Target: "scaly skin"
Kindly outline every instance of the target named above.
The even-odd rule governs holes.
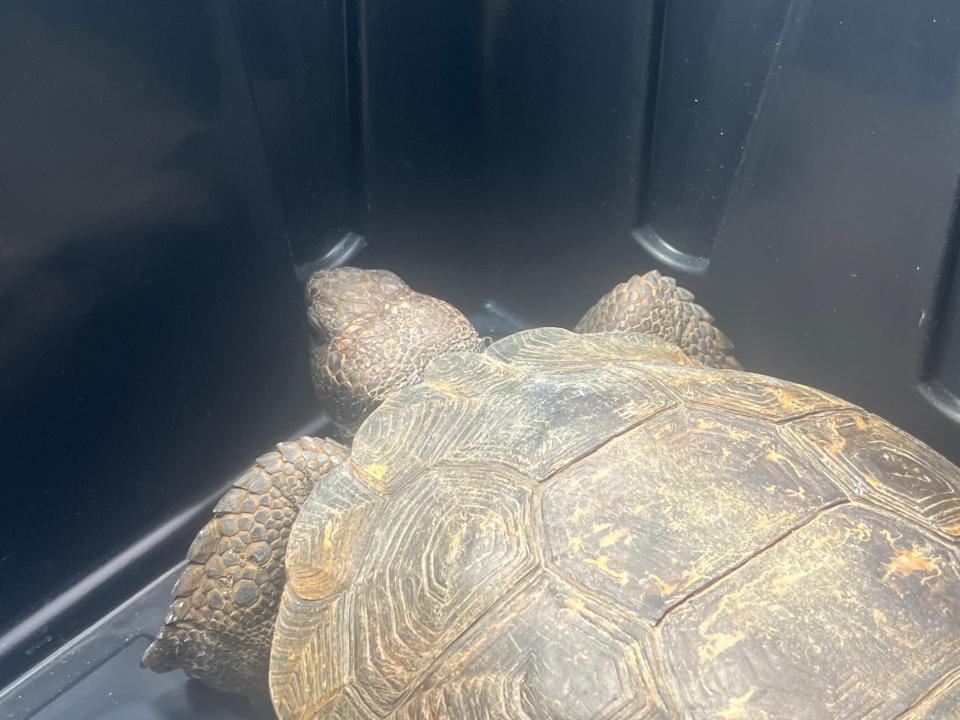
[[[141,666],[160,672],[183,668],[188,674],[218,689],[265,701],[267,694],[267,667],[275,617],[284,583],[284,556],[289,531],[304,501],[326,474],[347,458],[347,448],[329,439],[303,438],[297,441],[278,444],[276,451],[263,455],[235,483],[214,509],[214,517],[199,533],[187,553],[188,564],[173,591],[175,599],[158,636],[145,653]]]
[[[466,318],[448,303],[413,291],[393,273],[383,270],[367,271],[351,267],[317,272],[309,281],[306,291],[309,321],[312,329],[311,362],[314,387],[344,439],[349,439],[365,418],[388,396],[400,388],[419,382],[426,366],[443,353],[461,351],[481,352],[486,344]]]
[[[616,331],[639,332],[657,336],[679,346],[684,353],[710,367],[733,369],[740,369],[740,365],[732,354],[735,345],[714,325],[714,318],[703,308],[694,302],[693,294],[676,284],[675,280],[656,271],[651,271],[642,276],[634,276],[605,295],[584,315],[574,330],[581,333],[608,332]]]

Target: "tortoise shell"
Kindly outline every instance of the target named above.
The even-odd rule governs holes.
[[[495,343],[483,354],[453,353],[431,363],[422,383],[400,391],[369,416],[356,435],[351,457],[328,475],[308,498],[289,537],[285,588],[271,652],[269,685],[280,718],[303,718],[929,718],[956,717],[960,691],[960,470],[922,443],[874,415],[820,391],[754,374],[693,366],[674,346],[637,334],[578,335],[548,327],[517,334]]]

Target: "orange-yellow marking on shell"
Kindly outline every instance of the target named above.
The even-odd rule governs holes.
[[[887,563],[885,578],[895,573],[909,576],[916,572],[922,572],[931,575],[940,575],[941,571],[934,559],[925,556],[915,546],[908,550],[901,550]]]
[[[707,644],[700,647],[698,652],[699,658],[702,662],[712,661],[725,651],[733,647],[743,640],[746,636],[740,630],[732,634],[722,633],[709,634],[705,636],[708,640]]]
[[[381,463],[374,463],[363,468],[364,472],[377,481],[382,481],[388,469],[386,465]]]
[[[944,532],[952,536],[960,536],[960,523],[950,526],[944,528]]]
[[[874,621],[878,624],[885,624],[887,621],[887,616],[881,610],[877,609],[873,609],[872,614]]]
[[[790,393],[785,390],[780,389],[776,390],[777,399],[781,408],[786,411],[793,411],[802,409],[803,405],[796,400]]]
[[[333,541],[333,536],[335,532],[335,529],[332,523],[328,523],[323,526],[322,548],[326,553],[332,550],[334,546]]]
[[[854,416],[854,423],[857,429],[862,432],[867,430],[868,426],[866,422],[863,418],[858,415]]]
[[[662,597],[666,597],[674,593],[677,589],[678,585],[674,583],[669,583],[664,581],[655,574],[650,574],[649,577],[657,586],[659,592]]]
[[[564,607],[569,611],[578,614],[583,614],[585,611],[585,606],[580,600],[574,597],[566,597],[564,603]]]
[[[747,636],[739,630],[732,634],[726,633],[711,633],[707,631],[715,623],[723,609],[726,600],[731,599],[733,596],[727,596],[717,609],[708,617],[703,620],[698,627],[698,634],[708,642],[699,648],[698,655],[701,662],[711,661],[727,650],[738,644]]]
[[[884,581],[894,574],[910,576],[918,572],[925,575],[921,582],[922,584],[943,574],[935,558],[926,555],[914,545],[909,550],[898,547],[897,541],[901,536],[893,537],[889,532],[883,532],[895,554],[885,567]]]
[[[756,691],[756,688],[751,687],[744,695],[730,699],[725,709],[717,713],[717,717],[726,720],[734,720],[738,718],[744,717],[746,703],[748,703]]]
[[[839,435],[836,435],[827,443],[826,448],[829,453],[833,455],[839,455],[842,451],[846,444],[846,439]]]
[[[608,533],[599,540],[599,545],[602,549],[608,547],[617,543],[625,538],[630,536],[630,531],[626,528],[621,528]]]
[[[771,448],[766,452],[765,456],[766,460],[779,464],[784,463],[796,476],[801,476],[804,474],[794,463],[790,458],[780,453],[776,450]]]
[[[805,569],[792,574],[780,576],[775,578],[772,583],[772,589],[775,595],[779,597],[784,597],[798,581],[806,577],[808,573]]]
[[[767,451],[765,456],[767,460],[773,462],[778,463],[782,461],[787,459],[786,457],[775,450],[771,449]]]
[[[609,557],[602,555],[595,559],[589,558],[584,560],[585,564],[595,566],[599,571],[618,582],[621,585],[626,585],[630,578],[629,574],[623,571],[619,571],[609,566]]]

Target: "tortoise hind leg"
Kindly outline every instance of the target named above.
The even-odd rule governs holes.
[[[710,367],[740,369],[740,365],[732,354],[735,345],[714,325],[714,319],[704,308],[694,302],[694,294],[678,286],[673,278],[667,277],[654,270],[642,276],[635,275],[606,294],[584,315],[575,328],[578,333],[616,332],[640,332],[656,336],[676,344],[687,356],[695,359]]]
[[[327,473],[347,458],[348,449],[330,439],[302,438],[298,441],[280,443],[275,451],[259,457],[254,465],[233,484],[214,509],[214,517],[198,534],[187,553],[188,564],[174,588],[174,599],[161,631],[145,653],[141,665],[159,673],[179,669],[219,690],[246,695],[256,701],[268,701],[267,674],[273,628],[284,583],[284,559],[288,535],[303,503]]]

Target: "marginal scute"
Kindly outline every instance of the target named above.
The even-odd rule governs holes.
[[[338,706],[337,700],[347,682],[351,660],[349,636],[350,630],[350,604],[347,597],[340,595],[321,601],[304,600],[289,585],[284,592],[277,619],[270,659],[270,688],[272,701],[281,718],[317,717],[304,715],[308,709],[315,711],[330,703],[332,711]],[[321,713],[319,717],[338,717],[329,713]]]
[[[675,345],[653,336],[642,333],[602,333],[582,335],[559,328],[543,327],[517,333],[496,342],[486,350],[488,355],[517,369],[524,368],[540,372],[547,372],[555,368],[568,367],[593,367],[599,362],[616,362],[626,360],[636,360],[685,365],[698,365],[697,361],[690,359]]]
[[[369,569],[356,592],[356,632],[367,640],[357,645],[356,690],[369,708],[384,714],[447,645],[475,621],[503,593],[540,562],[531,527],[531,490],[522,477],[501,469],[457,464],[429,469],[419,481],[393,497],[389,512],[371,532],[374,536],[367,559]]]
[[[507,364],[499,361],[488,353],[449,353],[433,361],[426,369],[424,375],[424,383],[433,389],[452,393],[464,397],[477,397],[489,393],[499,392],[503,388],[516,381],[518,373]]]
[[[202,565],[191,564],[186,568],[174,587],[172,594],[176,597],[178,597],[192,594],[199,586],[204,574],[204,570]]]
[[[644,633],[643,629],[586,596],[581,596],[552,577],[543,574],[517,588],[510,599],[487,615],[456,643],[453,651],[423,682],[395,715],[398,719],[413,720],[427,717],[448,720],[485,720],[489,718],[524,718],[530,720],[632,718],[667,720],[668,716],[651,680],[651,673],[640,649]]]
[[[671,388],[673,392],[686,401],[701,404],[763,420],[781,422],[812,413],[853,406],[827,393],[805,386],[751,373],[726,371],[707,368],[692,368],[658,366],[650,368],[650,372]]]
[[[960,576],[952,549],[901,520],[863,507],[851,505],[830,509],[667,615],[660,628],[664,665],[674,679],[681,714],[694,720],[722,717],[758,718],[896,718],[903,714],[943,676],[957,667],[960,650]]]
[[[960,542],[960,469],[920,441],[881,419],[862,412],[829,414],[800,419],[790,426],[802,443],[818,458],[834,471],[833,475],[853,497],[869,500],[897,511],[955,542]]]
[[[267,490],[270,485],[269,475],[260,467],[255,467],[243,475],[235,484],[236,487],[245,489],[253,493],[261,493]]]
[[[216,552],[219,539],[212,528],[208,526],[201,529],[201,530],[194,539],[187,551],[186,557],[189,561],[197,563],[203,563],[210,559],[214,552]]]
[[[421,468],[436,461],[449,444],[467,427],[472,425],[476,404],[465,398],[459,398],[425,385],[418,385],[398,391],[369,416],[354,438],[350,463],[371,487],[382,493],[395,492],[411,481],[421,472]]]
[[[362,553],[366,548],[365,540],[373,533],[370,524],[376,517],[382,505],[382,498],[357,479],[345,466],[340,466],[328,475],[323,484],[319,485],[303,505],[299,518],[290,535],[286,549],[287,585],[303,600],[321,600],[344,590],[356,572]]]
[[[566,577],[654,622],[672,605],[753,555],[758,549],[811,518],[818,510],[843,498],[838,488],[825,477],[822,468],[791,449],[774,427],[707,409],[691,406],[664,413],[618,438],[557,476],[545,492],[543,506],[549,563]]]
[[[233,488],[223,495],[214,508],[214,513],[223,513],[240,512],[244,501],[248,499],[248,493],[238,488]]]

